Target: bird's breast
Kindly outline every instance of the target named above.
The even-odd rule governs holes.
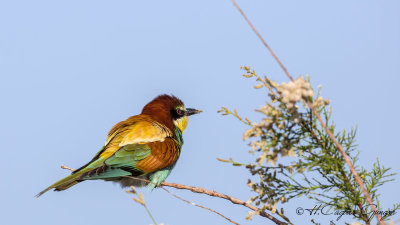
[[[144,159],[140,161],[136,164],[136,168],[146,173],[151,173],[169,166],[173,165],[177,160],[180,154],[180,150],[181,146],[175,142],[173,138],[167,138],[162,142],[158,142],[146,143],[151,149],[151,154]]]

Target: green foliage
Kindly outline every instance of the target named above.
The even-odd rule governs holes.
[[[378,209],[380,209],[378,188],[387,182],[392,181],[391,177],[396,173],[389,173],[390,169],[383,166],[377,160],[370,171],[357,166],[359,153],[356,149],[355,139],[356,135],[356,129],[337,131],[334,124],[331,120],[331,108],[328,100],[323,99],[320,95],[320,87],[315,95],[308,80],[301,77],[292,82],[278,84],[266,77],[261,77],[248,67],[242,67],[246,72],[243,77],[255,78],[258,83],[255,88],[266,88],[268,92],[268,101],[257,112],[263,115],[262,120],[257,123],[241,117],[236,110],[232,111],[224,107],[219,111],[224,115],[232,115],[250,127],[244,132],[243,139],[249,141],[250,153],[256,156],[255,163],[240,163],[233,160],[219,160],[231,163],[235,166],[244,166],[254,177],[248,180],[248,185],[255,194],[250,200],[262,210],[268,210],[279,215],[289,223],[292,223],[284,214],[283,209],[277,210],[277,204],[285,203],[294,198],[305,197],[315,200],[317,204],[322,204],[330,206],[332,210],[349,210],[355,218],[369,225],[372,217],[367,203],[360,189],[337,148],[325,130],[319,124],[306,102],[310,102],[315,110],[322,116],[327,126],[336,137],[351,160],[370,194]],[[391,210],[396,210],[400,208],[400,204],[395,204]],[[382,215],[383,219],[388,220],[391,215]]]

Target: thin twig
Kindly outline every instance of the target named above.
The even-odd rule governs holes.
[[[317,118],[321,125],[325,130],[328,134],[331,139],[335,144],[342,155],[342,156],[349,167],[357,183],[360,187],[362,191],[372,210],[376,212],[376,208],[369,193],[365,187],[364,184],[358,174],[351,162],[348,156],[344,150],[342,146],[337,140],[331,131],[327,127],[320,116],[312,106],[310,102],[307,99],[307,104]],[[233,3],[248,24],[271,54],[291,81],[295,81],[291,75],[283,64],[274,52],[269,46],[250,21],[236,2],[235,0],[232,0]],[[376,218],[381,225],[386,225],[379,214],[375,213]]]
[[[70,168],[64,165],[61,165],[62,170],[63,169],[66,169],[71,171],[73,172],[76,170],[71,168]]]
[[[172,187],[178,189],[186,189],[191,191],[197,193],[205,194],[213,197],[217,197],[225,199],[230,201],[235,204],[242,205],[256,212],[260,215],[269,219],[279,225],[284,225],[288,224],[277,219],[271,215],[246,202],[230,196],[225,194],[222,194],[215,191],[210,191],[206,189],[198,187],[194,187],[173,183],[162,182],[160,186],[165,186]],[[216,211],[206,207],[197,204],[184,199],[172,193],[165,188],[161,187],[165,191],[175,197],[192,205],[208,210],[214,213],[235,224],[239,224],[234,221],[230,219],[222,214]],[[141,178],[128,176],[124,176],[124,177],[143,181],[151,183],[149,180]],[[61,168],[73,171],[75,170],[64,165],[62,165]]]
[[[155,220],[155,219],[150,211],[147,206],[146,202],[144,200],[142,193],[139,194],[136,190],[134,186],[130,186],[130,190],[125,191],[129,194],[134,194],[139,198],[133,198],[134,201],[138,203],[144,207],[147,213],[151,219],[153,221],[154,225],[158,225],[158,224]]]
[[[208,210],[217,214],[234,224],[238,225],[240,224],[228,218],[222,214],[214,210],[203,206],[195,203],[193,202],[191,202],[171,192],[167,189],[163,187],[161,187],[162,189],[168,193],[176,198],[177,198],[187,203],[204,209]]]
[[[246,21],[250,26],[251,28],[262,42],[264,46],[268,49],[270,53],[278,63],[289,78],[289,79],[293,81],[293,79],[292,77],[286,68],[274,52],[262,37],[253,25],[236,2],[237,1],[233,0],[232,1],[234,5]]]
[[[189,201],[175,194],[174,194],[167,189],[161,186],[159,187],[162,188],[162,189],[176,198],[177,198],[187,203],[195,206],[198,207],[205,209],[217,214],[218,215],[222,217],[232,223],[239,225],[238,223],[232,220],[220,213],[212,209],[206,207]],[[132,179],[144,181],[149,183],[153,183],[152,181],[142,178],[128,176],[124,176],[124,177]],[[161,185],[164,185],[165,181],[164,183],[163,181]],[[169,184],[168,182],[167,184]]]
[[[231,196],[224,194],[219,193],[215,191],[211,191],[203,188],[184,185],[173,183],[162,182],[160,186],[165,186],[172,187],[178,189],[184,189],[189,190],[195,193],[199,193],[208,195],[213,197],[217,197],[228,200],[235,204],[242,205],[256,212],[260,215],[269,219],[279,225],[287,225],[287,223],[285,223],[277,219],[271,215],[246,202]],[[150,183],[151,181],[141,178],[127,176],[123,176],[125,177],[133,179],[145,181]],[[204,207],[204,209],[208,209],[209,210],[208,208]],[[220,212],[216,214],[220,215]],[[214,210],[211,211],[216,213]],[[223,217],[227,219],[224,215]]]
[[[189,204],[205,209],[217,214],[230,222],[234,224],[239,225],[238,223],[232,220],[220,213],[212,209],[206,207],[189,201],[171,192],[167,189],[163,187],[161,187],[162,189],[171,195]],[[134,179],[144,181],[150,183],[152,182],[146,179],[134,177],[126,176],[125,177],[132,179]],[[155,224],[157,224],[156,223],[152,215],[146,205],[145,204],[143,205],[149,215]],[[62,169],[66,169],[71,171],[75,171],[75,169],[73,169],[64,165],[60,165]]]
[[[224,194],[219,193],[215,191],[211,191],[203,188],[184,185],[173,183],[162,182],[161,185],[164,186],[172,187],[178,189],[184,189],[189,190],[195,193],[205,194],[214,197],[225,199],[230,201],[234,204],[242,205],[258,213],[262,216],[267,218],[271,220],[277,224],[287,224],[277,219],[271,215],[264,211],[261,211],[256,207],[246,202],[231,196]]]
[[[155,220],[155,219],[152,214],[148,208],[146,203],[143,201],[143,204],[141,204],[145,209],[147,213],[151,219],[153,221],[154,225],[158,225],[158,224]],[[136,194],[138,197],[143,195],[141,193],[140,195],[136,193]]]

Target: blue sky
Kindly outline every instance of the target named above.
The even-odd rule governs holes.
[[[151,224],[150,220],[141,206],[131,200],[131,196],[114,184],[101,181],[84,182],[64,192],[49,192],[37,200],[33,195],[69,173],[59,168],[62,163],[75,169],[90,160],[104,142],[106,134],[113,124],[139,113],[144,105],[158,94],[172,93],[180,97],[188,107],[200,108],[205,112],[192,118],[184,135],[185,143],[181,157],[167,181],[208,188],[246,200],[251,196],[246,183],[248,174],[244,169],[217,162],[216,157],[250,161],[247,144],[241,140],[245,127],[233,118],[223,117],[215,112],[222,106],[237,108],[240,113],[254,119],[259,118],[254,109],[265,103],[265,92],[253,89],[253,82],[242,77],[241,65],[253,66],[259,74],[266,75],[281,83],[288,80],[229,1],[73,1],[0,1],[0,99],[3,107],[0,113],[0,150],[2,154],[0,161],[0,192],[2,224]],[[400,3],[396,1],[253,1],[237,1],[270,45],[278,54],[293,76],[311,74],[313,88],[322,85],[324,98],[331,99],[334,119],[339,129],[358,125],[358,141],[362,166],[369,168],[378,156],[383,165],[393,168],[393,172],[399,172],[398,154],[399,101],[398,86],[400,79]],[[158,222],[170,225],[189,224],[230,224],[218,216],[175,199],[160,189],[150,192],[143,189],[145,199]],[[178,190],[171,190],[185,198],[217,210],[242,224],[267,224],[265,219],[256,217],[250,222],[244,219],[248,210],[225,201]],[[397,174],[396,181],[381,188],[382,207],[387,208],[400,199],[400,178]],[[288,216],[299,223],[307,223],[310,217],[295,215],[295,209],[300,206],[312,207],[314,203],[301,199],[284,206]],[[326,222],[335,218],[317,217],[319,221]]]

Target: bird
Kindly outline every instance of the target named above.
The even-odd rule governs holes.
[[[143,107],[141,114],[129,117],[129,118],[114,125],[108,133],[105,144],[95,156],[86,164],[71,173],[72,174],[56,182],[36,195],[37,198],[49,190],[60,191],[65,190],[80,182],[88,180],[99,180],[112,181],[120,183],[121,187],[135,186],[139,187],[148,186],[151,191],[157,187],[168,177],[175,165],[180,155],[183,143],[183,139],[182,135],[187,126],[189,116],[203,112],[201,110],[190,108],[186,108],[183,102],[178,98],[172,95],[162,94],[155,98]]]

